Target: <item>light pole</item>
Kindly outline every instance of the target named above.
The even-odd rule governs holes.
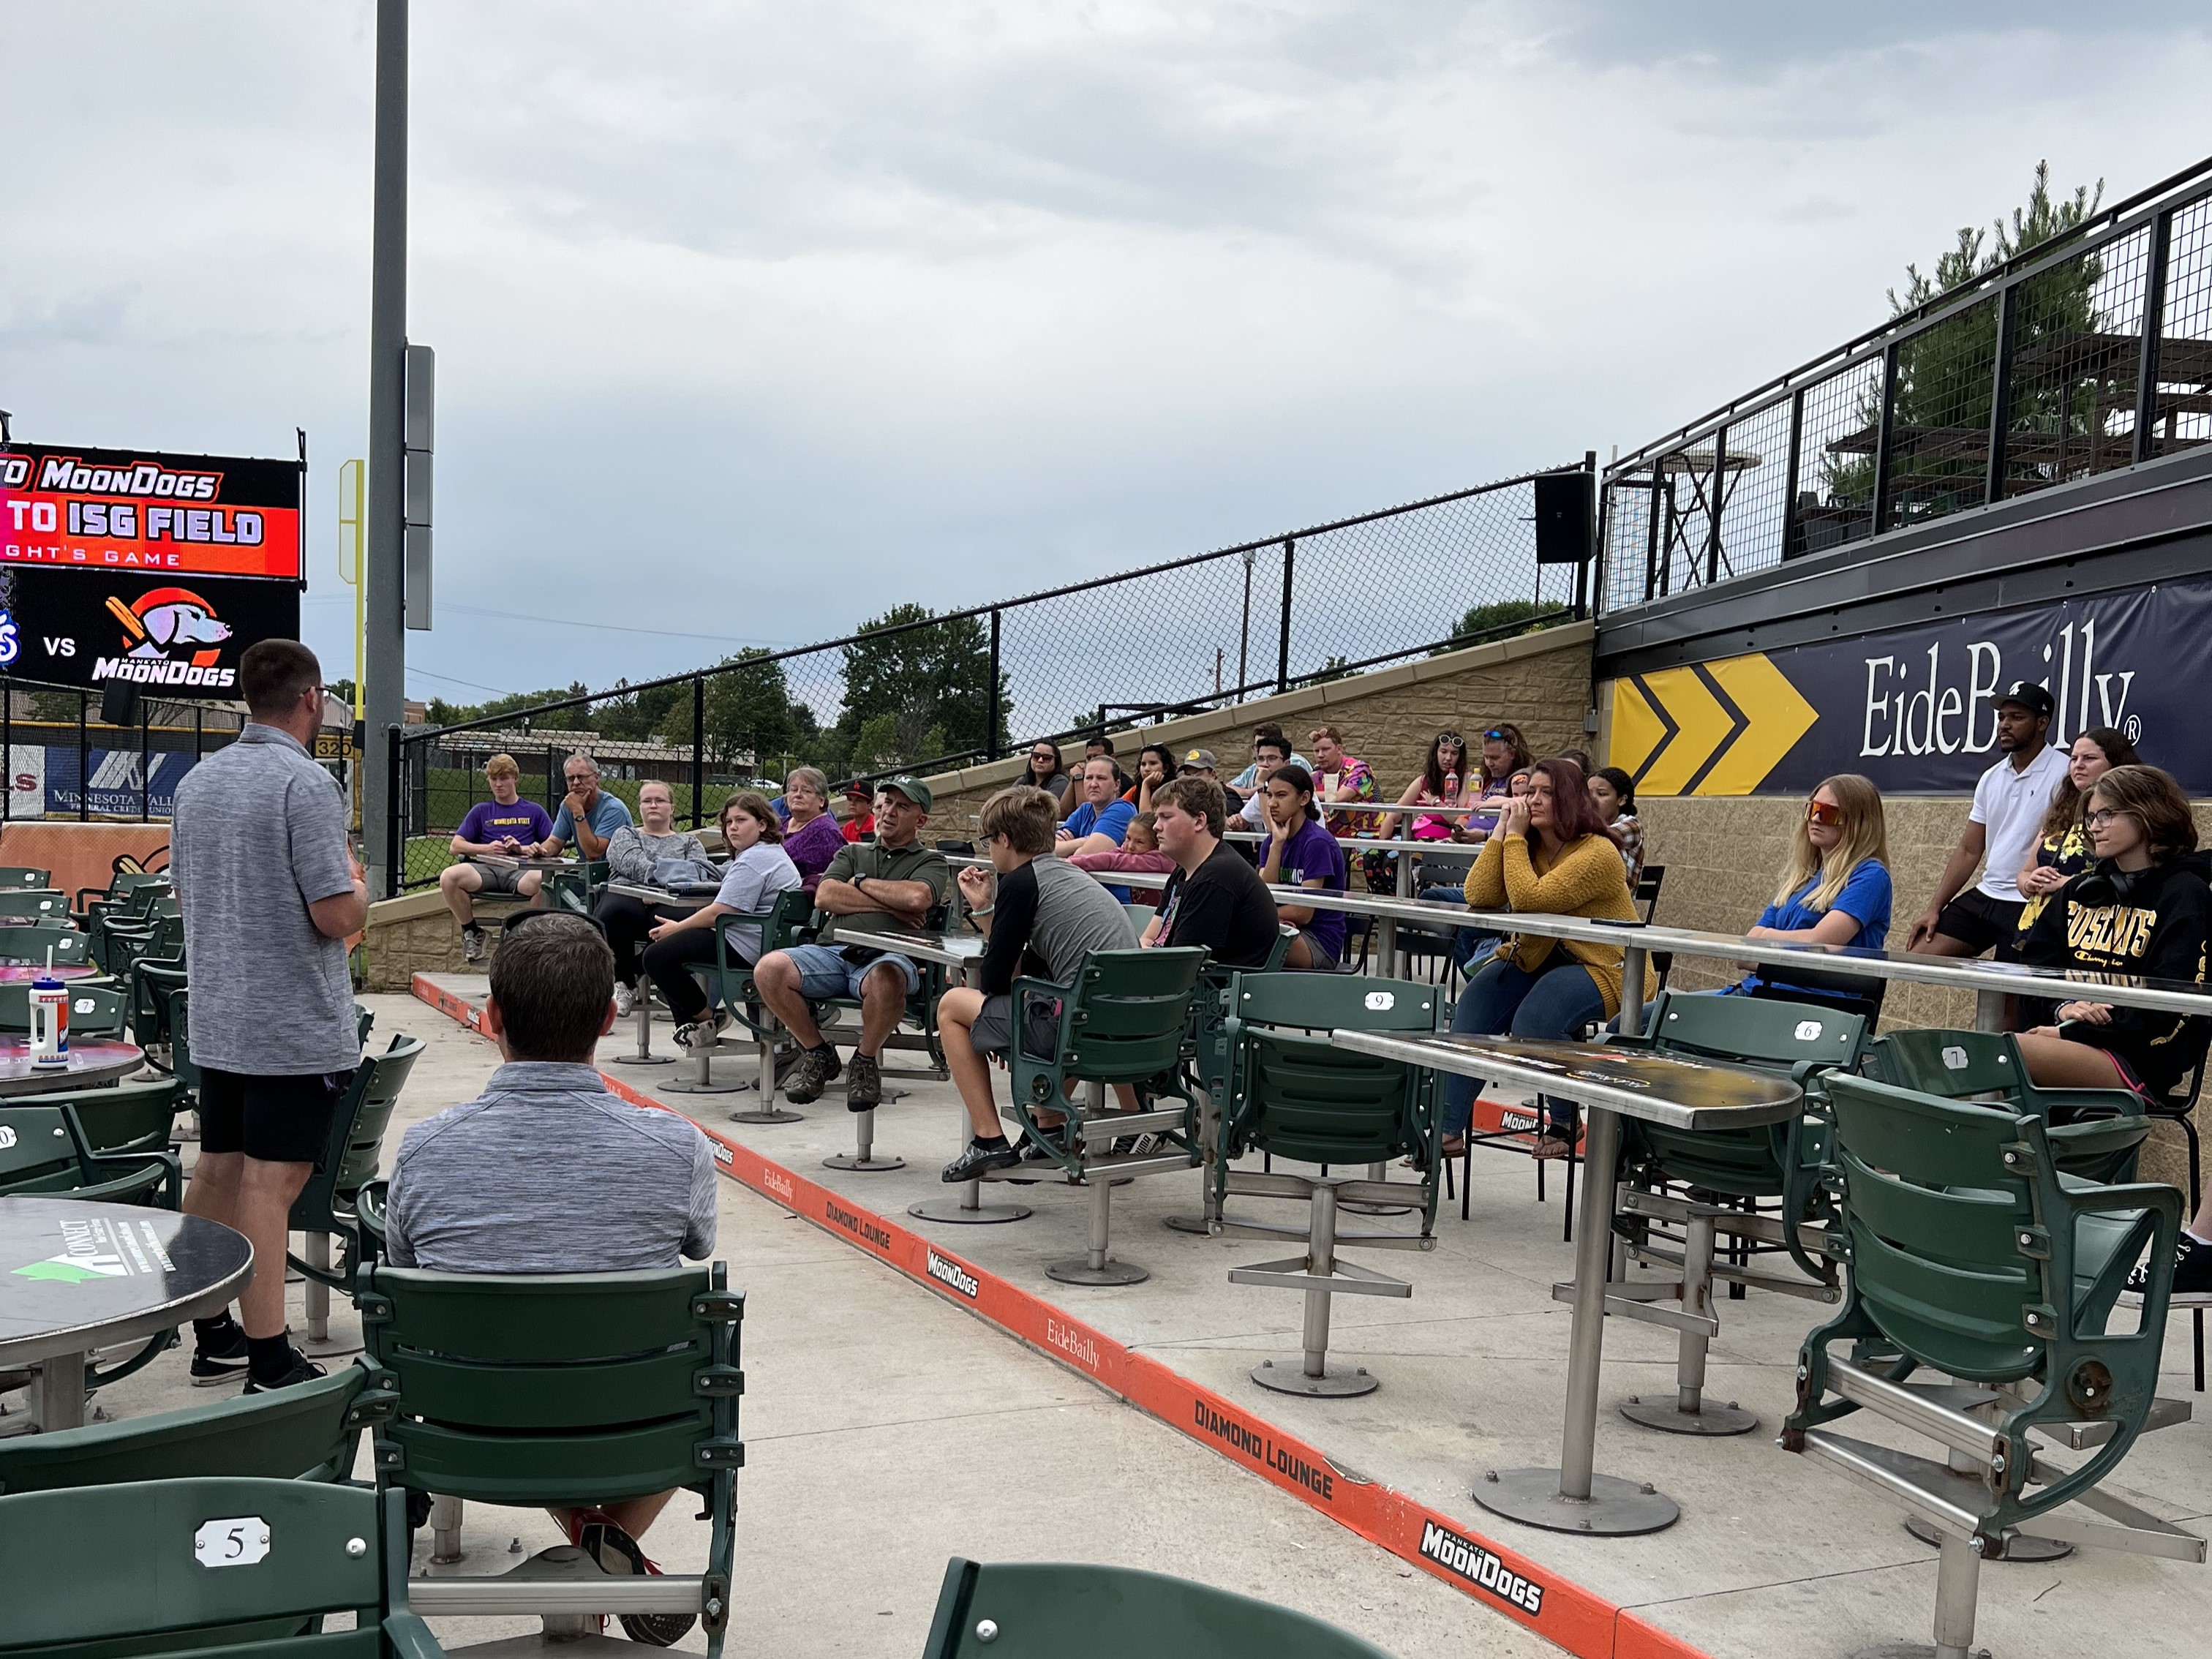
[[[391,757],[388,732],[401,724],[404,712],[403,544],[407,198],[408,0],[378,0],[376,38],[368,515],[363,830],[372,897],[395,892],[402,872],[390,858],[391,814],[397,804],[386,792]]]

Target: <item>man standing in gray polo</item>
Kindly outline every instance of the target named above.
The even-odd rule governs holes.
[[[333,1111],[360,1060],[345,940],[366,924],[366,878],[347,847],[344,805],[334,781],[307,750],[320,722],[325,695],[318,659],[299,641],[268,639],[242,654],[238,678],[250,719],[233,744],[193,766],[176,789],[170,866],[183,916],[191,981],[191,1048],[201,1071],[201,1148],[183,1208],[242,1231],[254,1248],[255,1275],[239,1299],[243,1328],[227,1313],[196,1322],[192,1382],[209,1386],[245,1370],[248,1394],[297,1383],[325,1373],[291,1346],[285,1316],[284,1285],[289,1211],[326,1147]]]

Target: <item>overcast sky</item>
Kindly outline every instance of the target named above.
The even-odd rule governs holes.
[[[410,695],[452,697],[678,671],[748,643],[796,643],[842,632],[892,603],[971,604],[1638,444],[1879,320],[1903,267],[2018,202],[2040,156],[2063,185],[2103,179],[2113,200],[2197,159],[2211,57],[2200,7],[2056,4],[1333,3],[578,3],[425,0],[414,9],[410,333],[438,349],[438,629],[409,636]],[[352,599],[334,569],[335,470],[365,445],[374,10],[367,2],[0,0],[10,189],[0,238],[0,397],[21,438],[97,446],[284,456],[305,426],[313,463],[307,633],[334,676],[350,670]]]

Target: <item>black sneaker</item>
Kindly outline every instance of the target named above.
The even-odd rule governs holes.
[[[462,937],[465,962],[472,964],[481,963],[485,956],[487,939],[485,929],[471,924],[465,926],[462,930]]]
[[[722,1031],[731,1024],[731,1017],[726,1010],[718,1008],[708,1012],[699,1020],[679,1026],[675,1034],[675,1040],[678,1046],[691,1049],[711,1048],[715,1046]]]
[[[1024,1152],[1010,1143],[987,1148],[971,1140],[960,1157],[943,1169],[940,1178],[945,1184],[961,1184],[991,1171],[1014,1167],[1023,1161]]]
[[[248,1366],[248,1352],[244,1330],[234,1321],[228,1321],[224,1330],[198,1342],[190,1365],[190,1381],[193,1387],[213,1387],[237,1378]]]
[[[2195,1307],[2212,1306],[2212,1245],[2204,1244],[2185,1231],[2179,1237],[2176,1252],[2171,1297],[2171,1305]],[[2130,1274],[2118,1300],[2127,1306],[2141,1306],[2148,1279],[2148,1263],[2139,1264]]]
[[[579,1516],[575,1531],[577,1546],[611,1576],[659,1576],[661,1570],[646,1556],[635,1539],[601,1513],[593,1510]],[[692,1628],[696,1615],[688,1613],[659,1613],[617,1615],[627,1634],[635,1642],[663,1648],[671,1647]]]
[[[841,1075],[842,1067],[835,1050],[825,1044],[819,1048],[803,1051],[783,1088],[787,1100],[796,1104],[808,1103],[818,1099],[827,1084]]]
[[[847,1092],[848,1109],[857,1112],[872,1109],[881,1103],[883,1093],[881,1073],[878,1061],[875,1058],[857,1052],[848,1071]]]
[[[254,1395],[294,1386],[327,1376],[325,1369],[299,1353],[295,1348],[292,1352],[292,1365],[279,1377],[264,1382],[249,1374],[243,1393],[246,1395]]]

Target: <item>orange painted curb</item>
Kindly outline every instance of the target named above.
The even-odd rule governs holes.
[[[1337,1464],[1322,1451],[1009,1281],[702,1124],[721,1173],[860,1249],[1303,1501],[1363,1537],[1584,1659],[1710,1659],[1699,1650],[1437,1510]],[[413,994],[473,1030],[481,1027],[477,1009],[416,975]],[[602,1072],[609,1090],[641,1108],[676,1110]]]

